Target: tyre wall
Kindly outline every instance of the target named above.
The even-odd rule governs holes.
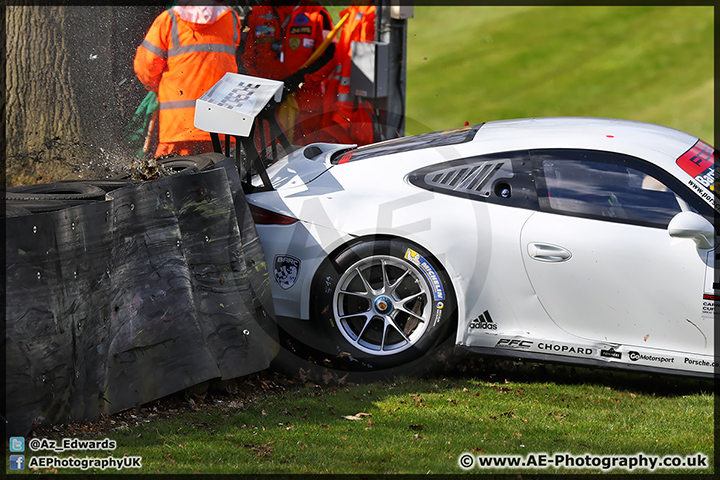
[[[89,202],[50,212],[6,217],[6,418],[9,434],[25,435],[35,424],[98,418],[101,413],[115,413],[214,378],[230,379],[265,369],[277,353],[277,338],[265,260],[231,158],[210,170],[128,185],[108,192],[105,200]]]

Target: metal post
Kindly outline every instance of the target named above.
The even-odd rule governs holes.
[[[382,140],[387,139],[405,136],[406,55],[407,31],[407,19],[391,19],[391,0],[377,0],[376,27],[376,41],[388,43],[390,48],[389,77],[388,93],[387,97],[378,99],[377,105],[379,109],[378,117],[381,124]]]

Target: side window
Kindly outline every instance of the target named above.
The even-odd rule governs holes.
[[[532,173],[532,166],[527,151],[521,151],[472,157],[449,161],[422,168],[409,174],[408,181],[417,187],[439,193],[480,201],[536,210],[539,209],[536,191]]]
[[[551,153],[532,152],[536,167],[535,172],[538,177],[540,202],[542,208],[547,211],[603,220],[665,228],[674,216],[684,210],[693,210],[686,202],[653,174],[635,168],[636,164],[624,156],[604,153],[556,151]]]

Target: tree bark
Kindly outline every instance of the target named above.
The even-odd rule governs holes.
[[[43,149],[43,144],[56,137],[80,137],[80,128],[76,105],[71,100],[75,97],[68,70],[68,54],[64,35],[66,7],[59,6],[47,7],[34,6],[30,7],[8,6],[6,12],[7,29],[6,46],[7,117],[6,130],[8,134],[7,155],[9,161],[18,156]]]
[[[8,184],[39,183],[69,178],[99,178],[124,171],[133,159],[133,151],[123,140],[124,130],[146,92],[135,76],[132,65],[135,51],[155,17],[162,11],[163,7],[71,6],[13,6],[5,8],[6,44],[6,168]]]

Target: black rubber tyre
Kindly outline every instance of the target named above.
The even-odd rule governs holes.
[[[442,265],[431,255],[420,247],[399,239],[373,239],[359,242],[348,247],[324,261],[314,277],[311,289],[310,315],[313,320],[318,322],[319,332],[326,340],[326,344],[313,346],[334,358],[344,358],[344,368],[360,370],[374,370],[400,367],[425,355],[444,340],[457,324],[457,310],[454,290]]]
[[[11,187],[6,189],[4,197],[8,200],[39,200],[43,201],[54,200],[104,200],[106,191],[101,188],[86,182],[54,182],[54,183],[30,185]]]
[[[206,170],[213,167],[212,166],[222,160],[226,157],[222,154],[214,152],[204,153],[204,154],[184,156],[172,157],[158,160],[158,164],[164,167],[174,173],[186,173],[187,170],[192,170],[196,169],[200,171]]]
[[[94,202],[94,200],[50,200],[38,199],[20,200],[8,199],[5,203],[5,217],[21,216],[29,214],[44,213],[65,209],[73,206],[82,205]]]
[[[79,182],[84,183],[100,188],[106,192],[109,192],[119,188],[121,188],[139,183],[139,181],[132,180],[128,178],[123,179],[115,179],[93,180],[88,180],[76,181],[72,180],[64,182],[68,183],[72,183]]]

